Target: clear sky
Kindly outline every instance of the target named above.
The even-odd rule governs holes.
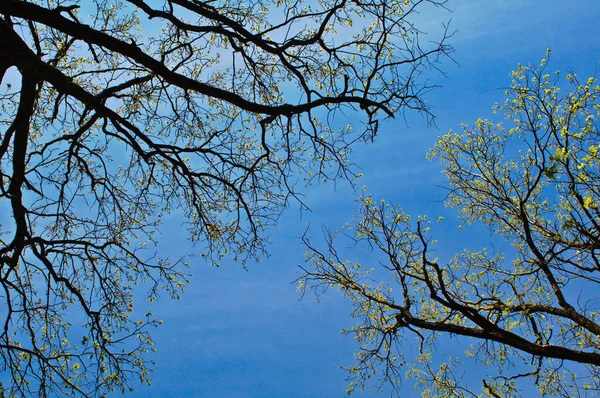
[[[321,223],[330,228],[338,228],[351,219],[357,195],[345,182],[336,186],[327,184],[304,189],[311,212],[298,213],[298,205],[292,204],[277,227],[270,230],[272,256],[259,264],[250,264],[247,271],[237,264],[229,263],[217,269],[204,264],[199,258],[193,267],[191,282],[181,301],[162,300],[150,307],[165,323],[153,332],[158,352],[153,358],[156,362],[152,387],[139,387],[132,397],[345,397],[346,376],[338,365],[351,365],[355,346],[352,338],[340,335],[338,330],[352,325],[347,305],[334,290],[323,296],[320,303],[308,296],[301,300],[292,281],[298,276],[298,266],[302,261],[303,249],[298,238],[311,223],[312,236],[319,237]],[[375,197],[390,199],[412,214],[442,215],[449,220],[457,216],[441,203],[444,193],[437,185],[445,183],[438,164],[425,160],[425,154],[439,135],[482,117],[492,117],[490,109],[494,102],[503,100],[503,88],[510,84],[510,72],[518,64],[539,63],[547,48],[553,50],[549,69],[572,70],[585,77],[595,74],[600,62],[600,0],[450,0],[447,7],[452,11],[421,15],[421,29],[435,38],[443,22],[451,20],[451,27],[458,31],[450,42],[457,50],[453,57],[457,63],[446,62],[440,67],[448,76],[430,75],[433,80],[443,86],[428,97],[434,108],[437,128],[427,128],[423,119],[411,115],[388,122],[373,143],[357,147],[353,159],[363,170],[362,182]],[[185,239],[186,231],[175,220],[163,228],[162,245],[177,254],[196,250]],[[456,233],[451,221],[437,230],[440,248],[459,251],[474,239],[468,232]],[[377,393],[367,391],[354,394],[358,397],[377,397]],[[406,396],[416,395],[409,380]]]

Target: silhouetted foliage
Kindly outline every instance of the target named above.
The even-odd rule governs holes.
[[[254,1],[144,0],[48,1],[1,0],[0,5],[0,74],[5,88],[0,95],[2,138],[0,145],[0,204],[7,214],[0,231],[0,369],[11,373],[10,395],[97,395],[130,388],[133,380],[149,381],[147,351],[153,347],[147,328],[158,323],[151,315],[133,320],[133,286],[140,283],[148,285],[150,302],[163,291],[176,298],[186,283],[185,259],[171,259],[153,249],[156,229],[166,215],[178,210],[186,216],[191,239],[206,248],[205,261],[217,263],[225,254],[242,263],[264,253],[264,229],[275,222],[300,183],[353,177],[348,157],[352,142],[374,138],[381,120],[407,108],[429,113],[421,96],[430,88],[420,76],[451,50],[443,41],[422,47],[411,17],[424,3],[442,7],[445,1]],[[361,114],[363,125],[350,128],[343,117],[347,111]]]
[[[328,249],[322,251],[307,239],[307,267],[300,286],[318,293],[330,287],[338,288],[352,303],[358,324],[346,332],[354,335],[360,347],[356,365],[350,368],[351,389],[364,384],[373,376],[397,390],[405,376],[413,380],[424,396],[493,397],[521,397],[522,387],[536,385],[542,395],[572,397],[596,394],[600,388],[600,302],[598,291],[600,280],[600,136],[596,120],[600,116],[599,87],[593,78],[581,82],[571,73],[565,77],[573,90],[561,95],[559,73],[548,73],[545,59],[539,68],[519,66],[513,73],[513,82],[504,104],[495,106],[494,113],[504,113],[505,118],[500,124],[480,119],[460,133],[451,132],[439,138],[429,155],[440,160],[451,185],[446,204],[459,210],[464,228],[474,223],[482,224],[506,243],[504,250],[459,251],[453,258],[439,260],[436,245],[448,250],[443,237],[432,239],[434,227],[425,217],[413,218],[399,208],[365,195],[353,224],[334,234],[327,234]],[[379,265],[363,264],[341,258],[336,240],[346,237],[371,248],[385,260]],[[465,356],[448,360],[432,354],[451,341],[457,341],[464,347]],[[410,344],[412,336],[420,343],[420,355],[415,359],[405,355],[404,344]],[[473,384],[474,370],[486,367],[480,393]]]

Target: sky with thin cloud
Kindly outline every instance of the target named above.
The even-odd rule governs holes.
[[[433,72],[429,78],[442,87],[427,95],[437,121],[430,128],[422,117],[408,113],[386,123],[374,142],[356,145],[353,159],[364,175],[357,191],[345,183],[314,185],[303,190],[304,198],[311,211],[298,212],[299,206],[293,202],[276,227],[271,229],[271,256],[259,264],[249,264],[247,270],[234,263],[225,263],[221,268],[211,268],[198,258],[193,265],[191,282],[181,301],[162,300],[152,306],[153,313],[165,322],[153,332],[157,349],[152,387],[138,387],[132,397],[344,397],[347,383],[340,365],[351,365],[355,345],[351,337],[340,335],[340,329],[352,326],[348,306],[334,290],[322,296],[320,302],[309,296],[301,298],[292,282],[298,275],[304,252],[299,237],[310,227],[308,234],[319,240],[322,226],[335,230],[351,219],[362,184],[377,198],[384,198],[400,205],[410,214],[428,214],[434,219],[441,215],[448,221],[436,228],[439,250],[448,253],[460,252],[465,247],[483,247],[492,236],[456,229],[456,213],[443,206],[444,182],[438,163],[426,161],[425,155],[438,136],[480,118],[503,118],[490,112],[492,105],[504,97],[503,88],[510,85],[510,72],[519,64],[538,64],[549,47],[552,51],[549,68],[569,72],[574,71],[584,78],[595,74],[600,62],[600,0],[449,0],[448,11],[440,10],[420,13],[418,22],[427,39],[435,40],[444,23],[450,21],[450,29],[458,31],[449,42],[455,47],[454,62],[446,60],[439,66],[446,76]],[[175,218],[162,228],[161,247],[178,254],[200,250],[187,243],[185,229]],[[407,396],[417,396],[409,379],[404,386]],[[381,395],[371,391],[356,392],[356,397],[376,397]],[[441,348],[435,355],[446,355],[457,348]],[[369,252],[364,252],[362,261],[370,261]],[[353,123],[353,115],[347,115],[349,122]],[[406,350],[416,349],[408,344]]]

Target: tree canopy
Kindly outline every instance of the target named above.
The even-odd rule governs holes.
[[[139,381],[148,382],[149,358],[145,353],[153,347],[148,329],[160,321],[134,312],[133,288],[138,282],[150,286],[147,295],[151,302],[163,291],[177,298],[188,279],[185,260],[154,252],[155,233],[165,216],[180,211],[187,219],[190,238],[208,249],[201,255],[214,264],[227,254],[241,263],[264,254],[266,228],[273,224],[301,183],[353,177],[349,154],[354,141],[373,139],[382,120],[408,108],[430,114],[423,96],[431,87],[421,75],[435,67],[438,58],[450,52],[444,32],[437,42],[421,43],[412,16],[426,4],[443,7],[445,0],[393,1],[254,1],[144,0],[51,1],[2,0],[0,6],[0,76],[4,85],[0,96],[2,136],[0,147],[0,203],[5,214],[0,231],[0,369],[11,374],[8,394],[28,396],[71,395],[99,396],[113,390],[125,391]],[[350,111],[360,114],[362,124],[349,127],[343,116]]]
[[[520,397],[535,385],[542,395],[573,397],[597,394],[600,387],[600,222],[600,135],[597,123],[600,112],[600,87],[593,78],[581,80],[573,73],[549,72],[546,59],[537,67],[520,65],[512,74],[512,85],[506,91],[506,101],[494,107],[492,112],[505,115],[504,121],[477,120],[474,124],[440,137],[428,156],[439,159],[449,183],[446,205],[458,209],[463,229],[476,224],[486,227],[495,237],[493,250],[462,250],[451,256],[442,236],[435,237],[435,225],[425,217],[411,217],[399,207],[364,194],[355,221],[337,232],[326,234],[328,245],[324,250],[305,236],[307,263],[300,287],[318,293],[336,287],[352,304],[356,325],[345,332],[354,335],[359,346],[355,365],[349,368],[350,388],[363,387],[371,377],[378,380],[377,387],[388,382],[397,392],[404,378],[412,379],[425,396],[470,396]],[[373,262],[346,260],[340,247],[346,239],[373,249]],[[465,354],[445,360],[433,354],[448,344],[460,344]],[[419,352],[416,357],[409,356],[407,348],[416,340]]]

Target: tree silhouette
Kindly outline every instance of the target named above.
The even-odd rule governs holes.
[[[405,376],[414,380],[425,396],[491,397],[518,397],[524,385],[536,386],[541,394],[569,397],[595,395],[600,388],[600,302],[598,292],[600,280],[600,185],[600,136],[596,119],[600,116],[599,87],[593,78],[581,82],[573,73],[565,77],[572,91],[561,95],[559,73],[547,73],[546,59],[539,67],[518,66],[504,104],[493,109],[506,115],[504,124],[478,119],[472,127],[464,125],[462,133],[451,132],[439,138],[429,155],[440,160],[450,184],[447,204],[458,209],[465,228],[474,223],[482,224],[498,237],[495,252],[462,250],[450,258],[438,258],[435,247],[445,239],[432,237],[435,226],[423,217],[415,219],[398,208],[367,195],[362,198],[360,210],[352,226],[327,236],[328,248],[322,251],[306,237],[308,265],[300,282],[303,289],[312,289],[318,293],[330,287],[338,288],[353,304],[353,315],[359,322],[349,331],[358,342],[357,364],[350,368],[351,389],[363,385],[374,375],[397,390]],[[383,259],[380,267],[343,259],[335,241],[345,236],[374,250]],[[464,347],[465,356],[445,361],[431,354],[449,342],[452,336]],[[402,344],[409,344],[413,337],[420,343],[420,354],[417,359],[407,356]],[[478,368],[486,367],[480,393],[473,382]]]
[[[150,302],[163,291],[177,298],[187,280],[185,260],[154,253],[155,231],[165,216],[179,210],[187,219],[190,238],[207,248],[204,257],[215,264],[226,254],[243,263],[265,251],[265,228],[273,224],[301,183],[353,177],[349,155],[353,141],[373,139],[381,120],[407,108],[430,114],[422,95],[431,88],[421,76],[449,51],[444,33],[437,44],[422,46],[411,16],[424,5],[443,6],[444,1],[377,2],[373,1],[230,1],[166,0],[159,2],[136,0],[99,0],[91,2],[2,0],[0,4],[0,75],[5,86],[1,95],[0,194],[2,209],[7,215],[0,230],[0,369],[10,371],[9,395],[100,395],[113,390],[127,391],[135,380],[148,381],[148,358],[144,354],[153,347],[147,328],[158,323],[151,315],[133,319],[133,285],[146,283]],[[351,129],[343,119],[348,111],[362,115],[362,125]]]

